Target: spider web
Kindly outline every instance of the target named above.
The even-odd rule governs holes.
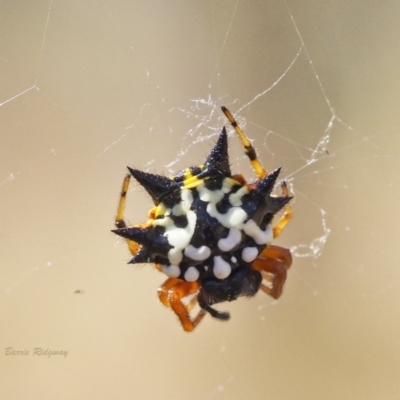
[[[2,224],[0,229],[3,344],[0,393],[6,398],[80,398],[251,399],[328,399],[349,398],[356,399],[397,398],[400,390],[396,373],[400,367],[398,310],[400,278],[396,248],[398,233],[397,199],[399,195],[399,94],[397,36],[400,7],[395,3],[374,3],[269,1],[187,1],[178,3],[111,1],[74,1],[44,0],[30,3],[19,1],[1,3],[0,79],[1,157],[0,191]],[[254,299],[219,305],[232,313],[228,324],[206,318],[192,335],[183,334],[173,314],[158,304],[156,289],[166,278],[147,266],[125,266],[129,258],[125,244],[110,233],[126,165],[157,173],[173,174],[186,166],[202,164],[223,125],[230,126],[219,109],[222,104],[229,108],[254,145],[264,166],[270,171],[282,165],[281,179],[286,180],[293,195],[294,218],[275,243],[290,248],[295,258],[281,299],[275,302],[259,293]],[[133,183],[128,194],[127,219],[132,224],[145,220],[150,201],[143,190]],[[253,180],[254,175],[237,137],[229,126],[231,170]],[[34,348],[69,351],[67,357],[33,355]],[[6,355],[8,348],[31,353],[27,355]]]

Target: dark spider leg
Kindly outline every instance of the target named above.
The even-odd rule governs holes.
[[[189,316],[189,311],[195,303],[195,301],[190,302],[188,307],[182,303],[182,298],[186,297],[197,292],[198,292],[200,286],[198,282],[188,282],[175,278],[169,278],[158,290],[159,299],[164,305],[172,308],[172,309],[179,318],[182,326],[185,331],[190,332],[194,330],[194,329],[202,319],[206,313],[202,308],[194,319]]]
[[[252,297],[259,291],[260,285],[262,282],[262,273],[248,267],[248,264],[236,267],[229,276],[223,280],[216,278],[208,278],[202,281],[202,285],[197,297],[199,306],[207,311],[213,317],[222,320],[227,320],[231,317],[228,312],[222,312],[214,309],[210,305],[221,303],[227,301],[231,302],[240,297]]]
[[[227,312],[223,312],[216,310],[209,305],[203,298],[199,297],[198,301],[201,308],[209,313],[214,318],[222,320],[226,320],[225,321],[230,319],[230,314]]]
[[[272,297],[276,299],[280,297],[282,293],[284,284],[287,276],[287,271],[290,267],[292,262],[292,257],[290,251],[287,249],[276,246],[270,245],[261,252],[261,254],[256,258],[252,264],[252,268],[261,272],[263,278],[272,282],[272,286],[271,288],[263,284],[260,285],[260,289]],[[272,281],[269,275],[270,273],[273,276]]]

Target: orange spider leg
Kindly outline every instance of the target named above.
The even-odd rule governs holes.
[[[289,221],[293,218],[293,213],[292,208],[289,203],[284,206],[284,213],[277,223],[273,228],[273,237],[275,238],[279,236]],[[285,196],[290,196],[289,191],[287,185],[285,181],[282,181],[281,185],[282,191],[282,195]]]
[[[206,313],[205,310],[200,310],[196,317],[193,319],[190,317],[189,312],[196,302],[196,299],[192,300],[187,307],[182,302],[183,298],[196,293],[200,287],[198,282],[188,282],[175,278],[168,278],[158,290],[159,300],[166,306],[171,308],[179,318],[182,326],[185,331],[190,332],[194,330],[194,329],[202,319]]]
[[[276,299],[281,296],[283,288],[287,275],[287,271],[290,267],[292,263],[292,256],[289,250],[278,246],[270,245],[264,249],[252,264],[252,268],[261,272],[264,279],[272,282],[272,286],[271,288],[262,283],[260,289],[272,297]],[[271,280],[270,274],[273,276]]]
[[[164,304],[167,308],[168,307],[170,306],[168,297],[168,293],[171,288],[181,282],[181,280],[177,278],[168,278],[163,284],[159,289],[158,287],[158,293],[159,299],[163,305]]]

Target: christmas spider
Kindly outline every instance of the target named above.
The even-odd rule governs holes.
[[[232,175],[229,164],[227,135],[224,127],[214,147],[202,165],[187,168],[170,178],[129,168],[130,173],[124,179],[115,222],[116,228],[113,232],[125,238],[133,257],[129,263],[152,263],[169,277],[158,290],[159,299],[166,306],[171,308],[179,318],[184,331],[192,331],[202,319],[207,312],[217,319],[226,320],[230,317],[229,313],[218,311],[210,306],[217,303],[236,300],[240,296],[252,297],[260,290],[276,299],[280,297],[292,259],[289,250],[269,244],[273,238],[278,236],[292,217],[292,210],[288,203],[291,199],[285,182],[281,183],[282,197],[270,195],[281,168],[268,173],[261,164],[250,142],[227,109],[222,107],[224,113],[238,134],[257,177],[255,182],[247,183],[241,174]],[[154,202],[154,206],[149,212],[149,221],[128,228],[124,219],[125,202],[131,175],[143,186]],[[273,228],[272,218],[283,208],[285,212]],[[190,311],[197,302],[201,308],[195,317],[190,317]],[[192,298],[185,305],[182,300],[188,296]],[[263,280],[269,281],[270,285],[266,285]]]

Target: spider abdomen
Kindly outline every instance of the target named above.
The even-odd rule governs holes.
[[[139,250],[130,263],[146,262],[157,263],[168,277],[181,279],[190,282],[209,278],[226,279],[234,269],[250,264],[273,239],[273,233],[270,223],[273,215],[278,212],[291,198],[269,196],[279,173],[279,169],[251,185],[245,183],[244,178],[234,179],[230,172],[228,158],[226,134],[223,130],[217,143],[202,167],[195,167],[179,172],[176,177],[170,178],[151,174],[129,168],[132,176],[149,192],[156,206],[150,212],[151,217],[144,228],[126,228],[118,230],[118,234],[141,245]]]
[[[192,199],[188,213],[188,225],[184,227],[177,226],[174,222],[173,211],[175,207],[168,208],[163,216],[148,222],[154,226],[165,226],[165,231],[161,234],[167,238],[169,246],[165,246],[163,255],[159,255],[154,261],[161,265],[164,272],[170,277],[178,277],[186,281],[201,280],[207,277],[215,277],[221,279],[228,277],[233,269],[239,266],[253,261],[272,239],[272,231],[269,224],[263,232],[260,228],[254,228],[255,222],[249,218],[248,212],[241,206],[233,206],[228,200],[232,193],[227,191],[221,196],[211,193],[205,199],[203,184],[188,190],[182,187],[182,193],[191,190],[192,196],[182,196]],[[222,214],[219,203],[229,203],[230,207],[226,208]],[[247,187],[243,194],[248,192]]]

